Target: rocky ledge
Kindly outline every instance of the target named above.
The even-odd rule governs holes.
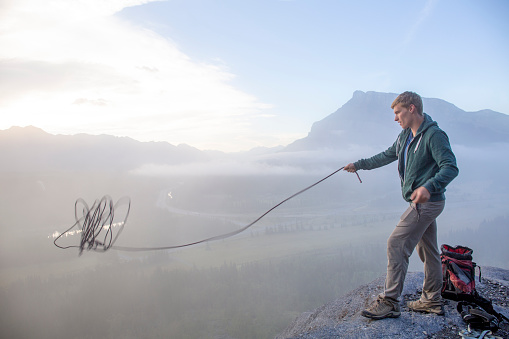
[[[445,300],[445,315],[441,316],[414,312],[408,310],[406,304],[407,300],[415,300],[419,298],[424,275],[420,271],[407,274],[401,304],[402,315],[398,318],[391,318],[375,321],[361,316],[361,312],[371,303],[382,290],[385,277],[383,276],[366,285],[362,286],[343,296],[310,312],[306,312],[297,317],[291,325],[282,333],[275,338],[279,339],[298,338],[304,339],[333,338],[461,338],[458,333],[467,328],[456,309],[457,302]],[[476,289],[484,297],[492,300],[496,311],[509,317],[509,270],[492,267],[482,266],[482,282],[476,281]],[[496,335],[503,338],[509,338],[509,325],[505,321]]]

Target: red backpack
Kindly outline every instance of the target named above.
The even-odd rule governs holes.
[[[461,246],[457,246],[453,247],[449,245],[443,244],[441,247],[441,255],[443,279],[442,295],[444,298],[456,300],[463,300],[463,295],[473,295],[475,292],[475,271],[476,263],[472,261],[472,256],[473,250],[467,247]],[[481,277],[481,273],[479,273],[479,281]]]
[[[502,314],[495,311],[491,301],[481,296],[475,289],[475,271],[476,263],[472,261],[472,256],[473,250],[467,247],[459,246],[453,247],[445,244],[441,246],[441,254],[443,277],[442,297],[453,300],[458,301],[457,310],[465,322],[474,328],[479,329],[496,331],[503,320],[509,322],[509,319]],[[479,281],[481,281],[481,271],[479,266]]]

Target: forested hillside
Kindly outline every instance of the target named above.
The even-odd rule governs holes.
[[[299,313],[316,307],[362,284],[370,281],[382,273],[385,259],[377,254],[384,251],[383,246],[372,245],[361,248],[350,246],[331,252],[312,252],[279,260],[272,260],[242,264],[226,263],[216,268],[163,269],[164,263],[172,260],[172,255],[167,253],[157,253],[139,261],[125,261],[109,258],[109,263],[75,273],[45,278],[35,276],[18,281],[7,288],[0,289],[0,302],[2,307],[10,310],[0,321],[2,336],[9,338],[167,338],[271,338],[283,330]]]

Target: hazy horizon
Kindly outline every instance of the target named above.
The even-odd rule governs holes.
[[[0,16],[4,29],[0,37],[0,82],[1,127],[34,125],[55,134],[87,133],[126,136],[142,141],[167,141],[173,144],[187,144],[197,148],[234,152],[261,146],[270,147],[287,144],[306,135],[310,125],[332,113],[350,98],[355,90],[395,93],[412,90],[428,98],[442,98],[467,111],[488,109],[509,114],[508,87],[509,68],[506,58],[508,54],[507,17],[509,4],[499,1],[476,3],[430,0],[411,3],[382,3],[375,1],[364,3],[328,1],[318,3],[307,1],[183,1],[122,0],[112,1],[69,1],[9,0],[2,2]]]

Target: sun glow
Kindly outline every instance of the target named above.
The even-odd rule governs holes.
[[[235,76],[220,65],[196,62],[180,51],[175,43],[151,31],[118,19],[112,15],[125,7],[145,3],[150,1],[58,1],[46,2],[22,0],[3,5],[2,26],[0,61],[0,73],[4,77],[1,85],[0,105],[6,113],[0,124],[0,128],[33,125],[52,133],[70,133],[108,134],[132,137],[141,141],[167,141],[175,144],[186,143],[202,148],[212,144],[232,148],[249,146],[230,142],[234,134],[249,134],[250,120],[257,118],[268,105],[260,103],[256,98],[237,89],[229,83]]]

